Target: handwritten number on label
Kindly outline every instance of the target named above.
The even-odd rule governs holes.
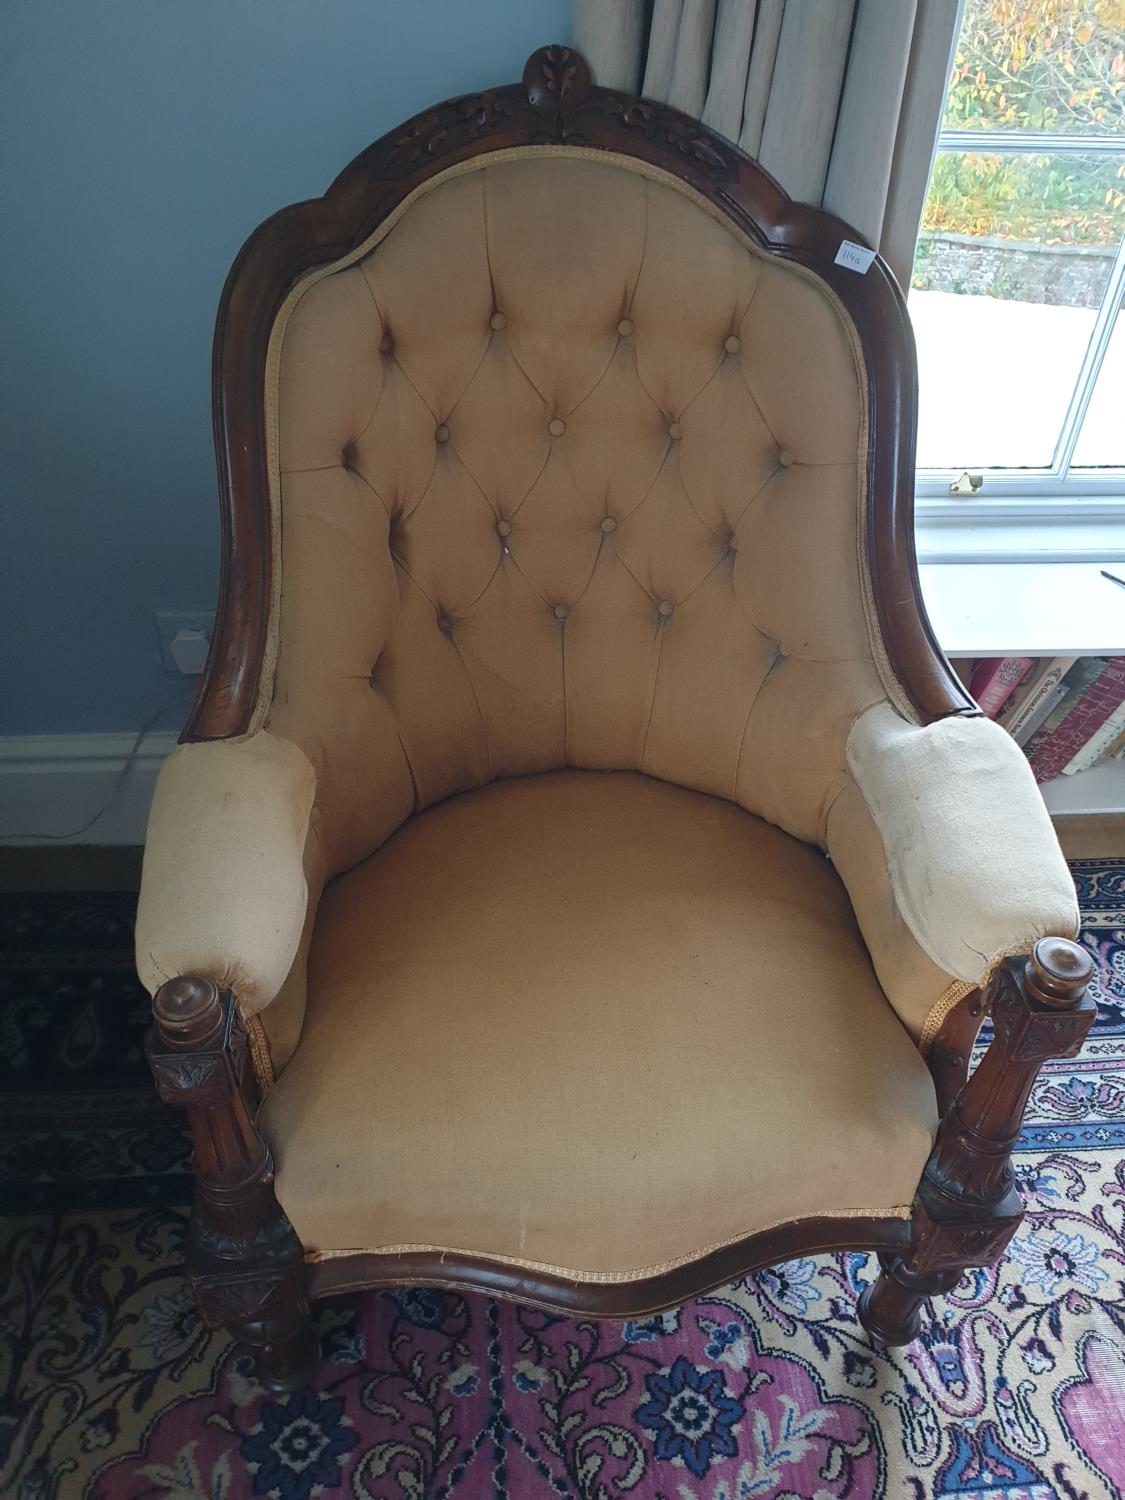
[[[867,273],[875,257],[876,251],[847,240],[842,240],[834,262],[861,274]]]

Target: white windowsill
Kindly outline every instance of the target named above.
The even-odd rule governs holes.
[[[1112,494],[1053,496],[1049,498],[1018,493],[989,495],[962,501],[920,492],[915,503],[917,548],[920,562],[1116,562],[1125,560],[1125,492]]]
[[[1039,656],[1125,653],[1125,587],[1100,576],[1102,567],[1125,579],[1125,496],[1035,500],[1024,497],[993,497],[962,501],[919,496],[916,505],[916,541],[924,595],[939,640],[949,656],[1023,654]]]
[[[1055,518],[1031,519],[1018,524],[987,518],[963,517],[937,521],[920,516],[916,529],[919,563],[976,563],[1097,562],[1106,566],[1125,563],[1125,520],[1096,519],[1077,524]]]
[[[1125,587],[1101,576],[1101,560],[1089,562],[944,562],[920,562],[923,598],[940,644],[950,657],[1021,655],[1040,657],[1125,654]],[[1110,561],[1108,569],[1125,578],[1125,566]]]

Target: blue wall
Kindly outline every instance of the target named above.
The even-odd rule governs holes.
[[[214,311],[227,269],[244,238],[269,212],[321,192],[351,156],[399,121],[440,98],[516,78],[533,47],[570,37],[569,0],[9,0],[0,9],[0,138],[7,270],[0,352],[0,400],[4,406],[0,483],[0,734],[133,730],[193,684],[161,667],[153,613],[213,608],[217,577],[217,507],[210,433],[209,358]],[[172,726],[187,710],[180,705],[162,723]]]

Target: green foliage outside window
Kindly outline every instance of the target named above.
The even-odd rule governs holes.
[[[1125,0],[967,0],[943,124],[946,129],[1045,131],[1057,133],[1125,133]],[[1125,160],[1119,157],[1006,156],[941,152],[937,159],[924,214],[924,230],[1055,243],[1113,245],[1121,238],[1125,203]]]

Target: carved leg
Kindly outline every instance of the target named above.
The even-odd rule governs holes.
[[[903,1256],[882,1259],[881,1276],[861,1294],[857,1315],[873,1339],[886,1345],[908,1344],[919,1334],[921,1305],[927,1298],[951,1289],[968,1267],[992,1264],[1000,1257],[1022,1219],[1023,1205],[1012,1175],[1010,1154],[1022,1126],[1024,1109],[1043,1061],[1077,1054],[1097,1011],[1085,992],[1094,968],[1088,952],[1069,940],[1050,938],[1038,941],[1030,960],[1009,959],[994,972],[989,988],[995,1035],[981,1063],[957,1094],[943,1118],[915,1200],[911,1246]]]
[[[863,1326],[875,1341],[886,1346],[904,1345],[913,1341],[920,1332],[922,1303],[929,1297],[950,1289],[960,1278],[961,1270],[925,1277],[909,1269],[901,1257],[881,1258],[882,1272],[876,1281],[864,1289],[858,1302],[858,1315]]]
[[[252,1118],[253,1086],[247,1063],[246,1037],[238,1022],[233,996],[207,980],[185,975],[163,985],[154,998],[155,1026],[146,1047],[158,1090],[165,1101],[186,1106],[193,1139],[197,1195],[189,1223],[186,1269],[202,1318],[210,1327],[225,1326],[254,1351],[258,1379],[271,1391],[291,1390],[312,1380],[318,1351],[309,1313],[300,1242],[274,1197],[272,1157]]]
[[[859,1296],[858,1313],[861,1323],[875,1341],[888,1346],[910,1344],[920,1333],[922,1303],[955,1287],[966,1268],[996,1262],[1022,1219],[1023,1206],[1015,1186],[1002,1202],[976,1216],[961,1215],[948,1220],[934,1220],[926,1203],[924,1187],[915,1203],[912,1245],[904,1256],[880,1257],[881,1275]]]

